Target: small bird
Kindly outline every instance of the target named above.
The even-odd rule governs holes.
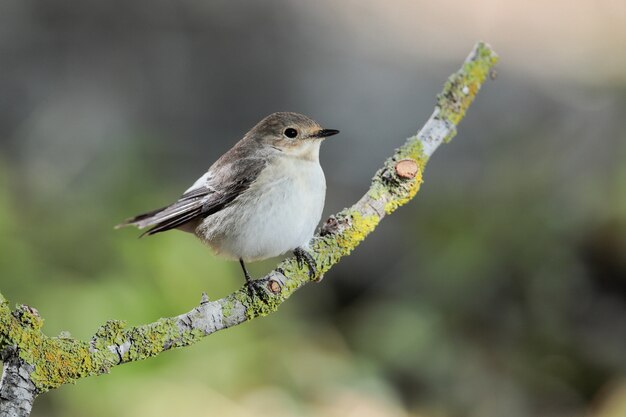
[[[173,204],[131,218],[116,227],[135,226],[140,229],[149,228],[141,236],[177,229],[193,233],[218,254],[229,259],[238,259],[250,291],[255,287],[244,263],[275,257],[292,250],[299,263],[306,262],[310,274],[316,274],[315,262],[306,250],[322,215],[326,188],[325,177],[319,162],[319,147],[325,138],[337,134],[338,130],[321,128],[318,123],[306,116],[290,112],[277,112],[266,117],[250,130],[244,137],[222,156]]]

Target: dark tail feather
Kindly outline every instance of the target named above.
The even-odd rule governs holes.
[[[143,233],[140,237],[151,235],[179,227],[201,215],[203,207],[202,202],[199,198],[194,200],[180,200],[174,204],[133,217],[114,227],[119,228],[127,226],[134,226],[140,229],[144,229],[150,227],[150,229]]]
[[[125,220],[121,223],[114,226],[114,229],[118,229],[129,226],[139,226],[140,222],[150,218],[161,212],[167,208],[167,206],[158,209],[147,212]]]
[[[142,233],[140,237],[152,235],[158,233],[177,228],[194,219],[201,214],[202,207],[199,207],[191,211],[185,213],[181,213],[180,215],[161,222],[157,223],[150,229]]]
[[[149,227],[151,228],[140,236],[150,235],[179,227],[199,216],[203,216],[203,209],[207,195],[213,192],[209,189],[203,189],[194,191],[185,194],[177,201],[171,205],[142,214],[129,219],[115,227],[135,226],[140,229],[144,229]]]

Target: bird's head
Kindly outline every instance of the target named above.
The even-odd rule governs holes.
[[[247,133],[246,138],[249,140],[254,140],[283,152],[306,159],[317,159],[320,144],[325,138],[339,133],[339,130],[322,128],[318,123],[308,117],[301,114],[289,112],[277,112],[266,117]]]

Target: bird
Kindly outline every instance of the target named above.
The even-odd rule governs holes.
[[[291,112],[276,112],[262,119],[225,153],[173,203],[128,219],[115,227],[135,226],[140,229],[148,229],[140,236],[147,236],[175,229],[192,233],[213,250],[218,256],[239,261],[248,288],[253,292],[255,285],[246,267],[246,263],[276,257],[292,251],[300,265],[306,262],[311,276],[317,272],[315,262],[308,250],[308,245],[321,218],[325,200],[326,188],[325,176],[319,161],[320,145],[326,138],[338,134],[340,130],[323,128],[314,120],[304,115]]]

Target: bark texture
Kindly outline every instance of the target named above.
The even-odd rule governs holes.
[[[9,348],[7,357],[3,359],[4,361],[2,378],[0,381],[0,416],[7,417],[21,417],[30,415],[34,399],[36,395],[36,387],[29,377],[33,370],[32,366],[23,362],[18,355],[12,354]]]
[[[28,416],[35,395],[88,376],[106,373],[115,365],[146,359],[172,348],[190,345],[215,332],[273,312],[299,288],[311,281],[319,281],[326,272],[343,257],[349,254],[368,234],[372,232],[383,218],[412,199],[422,183],[422,173],[429,158],[440,145],[451,140],[456,135],[456,127],[499,58],[488,44],[478,43],[468,57],[460,70],[449,78],[437,100],[435,110],[422,129],[387,159],[375,175],[367,193],[355,204],[330,217],[310,243],[311,253],[317,265],[318,275],[309,278],[307,266],[299,265],[294,257],[284,261],[258,282],[262,290],[258,296],[250,297],[246,286],[222,299],[211,301],[204,294],[199,305],[188,312],[175,317],[164,318],[149,324],[131,327],[122,321],[109,321],[102,325],[89,342],[71,338],[46,336],[41,330],[43,322],[34,308],[21,305],[12,310],[0,293],[0,350],[3,354],[4,372],[0,387],[0,416]]]

